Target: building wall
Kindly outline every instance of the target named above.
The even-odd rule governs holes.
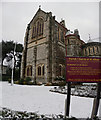
[[[70,34],[66,36],[66,44],[67,56],[81,56],[82,55],[82,51],[81,46],[85,43],[79,38],[81,37],[78,37],[74,34]]]
[[[48,39],[49,29],[49,18],[45,18],[50,16],[46,16],[48,15],[40,10],[34,18],[30,24],[30,28],[28,42],[27,57],[27,59],[26,64],[27,62],[26,69],[27,67],[31,62],[32,66],[32,73],[31,78],[32,76],[33,81],[38,82],[45,82],[46,79],[47,81],[47,77],[48,77],[46,73],[47,72],[46,69],[46,65],[48,64],[47,61],[47,54],[48,56],[47,51],[48,51],[47,46]],[[43,34],[39,36],[33,37],[33,28],[37,21],[38,20],[40,19],[43,19]],[[38,75],[38,67],[42,66],[41,67],[44,65],[45,66],[45,70],[44,70],[45,72],[43,76],[42,73],[41,71],[41,75]],[[36,28],[37,30],[37,27]],[[45,32],[46,31],[48,32]]]
[[[65,72],[63,69],[63,68],[65,65],[65,57],[66,53],[65,48],[65,37],[67,30],[67,29],[60,24],[55,21],[55,19],[53,19],[52,33],[54,33],[52,36],[51,34],[52,38],[52,61],[51,59],[52,63],[52,80],[53,82],[55,78],[60,76],[64,76],[65,74]],[[61,71],[59,69],[61,66]],[[63,73],[62,71],[64,71]]]
[[[85,44],[80,38],[78,30],[74,30],[74,34],[70,34],[66,35],[66,34],[68,30],[65,26],[65,22],[63,19],[60,23],[55,20],[55,16],[54,15],[53,17],[51,12],[47,13],[43,11],[39,8],[39,9],[29,24],[26,30],[24,41],[24,47],[22,56],[21,71],[21,78],[30,77],[33,81],[37,83],[40,82],[45,83],[50,82],[54,82],[55,78],[61,76],[65,76],[65,56],[101,56],[101,43],[94,42]]]
[[[97,42],[90,42],[92,43],[87,43],[82,46],[82,52],[84,53],[81,53],[85,56],[101,56],[101,43]]]
[[[24,47],[22,56],[21,71],[21,78],[30,77],[33,81],[37,83],[40,82],[45,83],[50,82],[54,82],[55,78],[61,76],[65,76],[65,56],[101,56],[101,43],[94,42],[85,44],[80,38],[78,30],[74,30],[74,32],[75,33],[66,35],[66,34],[68,30],[65,26],[65,22],[63,19],[60,23],[55,20],[55,16],[54,15],[53,17],[51,12],[47,13],[43,11],[39,8],[39,9],[31,21],[28,25],[26,31],[24,41]]]
[[[39,82],[45,83],[48,82],[53,82],[57,75],[60,76],[58,75],[63,75],[63,72],[60,73],[62,74],[58,74],[59,68],[59,67],[63,67],[65,64],[64,60],[65,54],[65,43],[63,38],[65,38],[65,33],[68,30],[55,20],[55,17],[53,17],[51,11],[50,13],[46,13],[40,9],[39,9],[35,15],[30,23],[29,23],[27,28],[26,31],[24,43],[24,48],[22,57],[21,72],[21,76],[22,78],[27,77],[31,77],[33,81],[38,83]],[[40,21],[44,22],[43,31],[41,35],[37,35],[38,33],[36,34],[36,27],[39,23],[38,22],[42,23]]]

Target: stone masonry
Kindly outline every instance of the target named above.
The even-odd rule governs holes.
[[[70,31],[66,28],[65,23],[65,22],[63,19],[61,22],[57,22],[54,15],[53,17],[51,12],[45,12],[39,8],[35,15],[28,25],[26,31],[24,41],[24,47],[22,56],[21,71],[21,78],[23,78],[30,77],[33,81],[33,82],[37,83],[42,82],[40,83],[54,82],[56,77],[60,77],[60,76],[64,77],[65,75],[65,56],[87,56],[94,55],[96,56],[101,55],[101,43],[94,42],[92,43],[86,43],[82,40],[80,38],[79,32],[76,28],[74,31],[74,33],[70,33]]]

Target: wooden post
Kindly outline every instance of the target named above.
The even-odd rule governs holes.
[[[92,115],[91,117],[93,118],[97,116],[99,106],[100,96],[101,89],[100,86],[101,88],[101,83],[98,83],[97,90],[97,94],[95,102],[93,104],[93,109],[92,112],[93,110]]]
[[[68,116],[69,118],[70,106],[70,100],[71,88],[71,83],[69,81],[67,84],[67,102],[66,106],[67,104],[66,109],[66,116]]]
[[[94,98],[93,103],[93,105],[91,117],[93,120],[95,111],[96,102],[96,98]]]

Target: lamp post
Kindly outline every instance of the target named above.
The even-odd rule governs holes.
[[[12,62],[12,72],[11,81],[11,85],[15,84],[14,83],[14,68],[15,64],[14,66],[15,62],[15,53],[16,47],[16,43],[15,43],[13,55]]]

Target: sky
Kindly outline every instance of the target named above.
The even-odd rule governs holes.
[[[93,41],[99,41],[99,2],[2,2],[2,6],[1,4],[2,10],[2,39],[6,41],[7,40],[13,40],[15,41],[23,44],[24,40],[25,33],[27,26],[27,25],[31,20],[33,18],[39,7],[39,5],[41,5],[41,9],[45,11],[46,12],[52,12],[52,16],[56,16],[56,20],[60,23],[61,19],[65,20],[66,27],[72,31],[74,31],[74,29],[78,29],[82,40],[86,42],[88,42],[89,38],[89,33],[92,40]]]

